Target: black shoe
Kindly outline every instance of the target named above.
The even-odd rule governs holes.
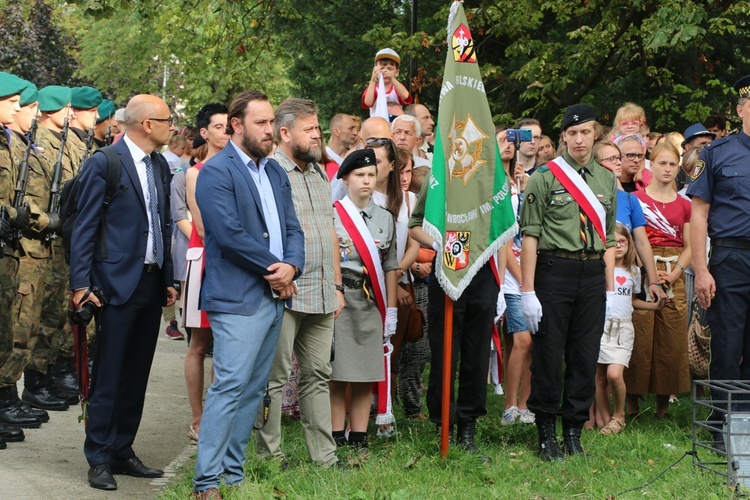
[[[539,450],[538,454],[539,458],[545,461],[563,461],[564,457],[559,447],[556,437],[555,422],[555,418],[544,417],[537,414],[536,419],[536,424],[539,436]]]
[[[26,415],[36,418],[41,422],[44,423],[49,421],[49,415],[47,411],[37,408],[33,407],[28,403],[17,398],[16,403]]]
[[[120,461],[116,460],[110,461],[111,469],[113,474],[123,474],[143,478],[158,478],[163,476],[164,472],[160,469],[150,468],[144,465],[139,458],[135,456],[129,459]]]
[[[88,472],[88,480],[91,487],[94,488],[104,490],[117,490],[117,484],[115,479],[108,464],[101,464],[90,468]]]
[[[485,463],[491,463],[491,458],[483,454],[476,446],[474,442],[474,438],[476,426],[475,420],[470,422],[459,422],[457,426],[457,445],[472,454],[476,455],[479,459]]]
[[[568,455],[578,455],[587,456],[580,441],[581,427],[569,425],[563,422],[563,444],[565,451]]]
[[[54,385],[62,391],[69,393],[78,394],[79,390],[74,362],[74,358],[67,358],[60,356],[58,356],[54,365],[49,367],[48,368],[48,373],[51,373]]]
[[[33,389],[25,388],[22,394],[22,400],[37,408],[53,411],[66,411],[69,407],[68,403],[63,400],[59,399],[46,387],[39,387]]]
[[[7,442],[20,442],[24,441],[25,437],[23,430],[18,428],[14,428],[0,424],[0,440],[3,440]]]
[[[0,389],[0,423],[10,427],[23,428],[37,428],[41,427],[41,420],[30,415],[22,408],[15,398],[15,391],[13,387],[8,387]]]
[[[80,400],[78,393],[76,391],[75,393],[64,390],[57,386],[52,385],[50,389],[54,397],[58,399],[63,401],[70,406],[78,404]]]

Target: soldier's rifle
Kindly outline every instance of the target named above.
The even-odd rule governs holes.
[[[34,143],[37,130],[37,123],[36,119],[32,119],[30,128],[27,136],[28,140],[23,157],[18,169],[18,176],[13,203],[14,208],[28,211],[28,205],[25,199],[29,177],[29,157]],[[22,237],[22,233],[20,229],[12,236],[18,240]]]
[[[64,149],[67,141],[67,137],[69,129],[68,119],[66,116],[61,133],[61,142],[56,161],[53,169],[52,184],[50,192],[50,203],[48,212],[59,214],[61,199],[61,187],[60,185],[62,176]],[[54,233],[48,233],[47,238],[50,239],[56,239],[58,234]]]
[[[111,127],[108,125],[106,129],[105,140],[105,145],[109,146],[110,145],[111,145],[112,138],[111,131]]]
[[[91,155],[94,141],[94,125],[89,130],[85,142],[85,149],[79,169],[90,155]]]

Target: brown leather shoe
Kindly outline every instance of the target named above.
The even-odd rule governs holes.
[[[217,488],[210,488],[210,489],[198,492],[197,491],[193,491],[190,496],[191,499],[200,500],[221,500],[222,496]]]

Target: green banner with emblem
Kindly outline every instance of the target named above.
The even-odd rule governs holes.
[[[445,293],[454,301],[458,299],[479,269],[508,241],[517,233],[518,227],[511,203],[510,187],[507,181],[494,132],[494,126],[477,59],[477,55],[462,3],[457,1],[451,6],[447,32],[448,51],[440,96],[432,170],[427,191],[423,229],[438,242],[439,248],[436,260],[436,275]]]

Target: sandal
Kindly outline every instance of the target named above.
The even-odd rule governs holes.
[[[613,417],[608,424],[601,428],[600,434],[607,435],[612,435],[619,434],[622,429],[626,427],[626,423],[624,421],[617,418]]]

